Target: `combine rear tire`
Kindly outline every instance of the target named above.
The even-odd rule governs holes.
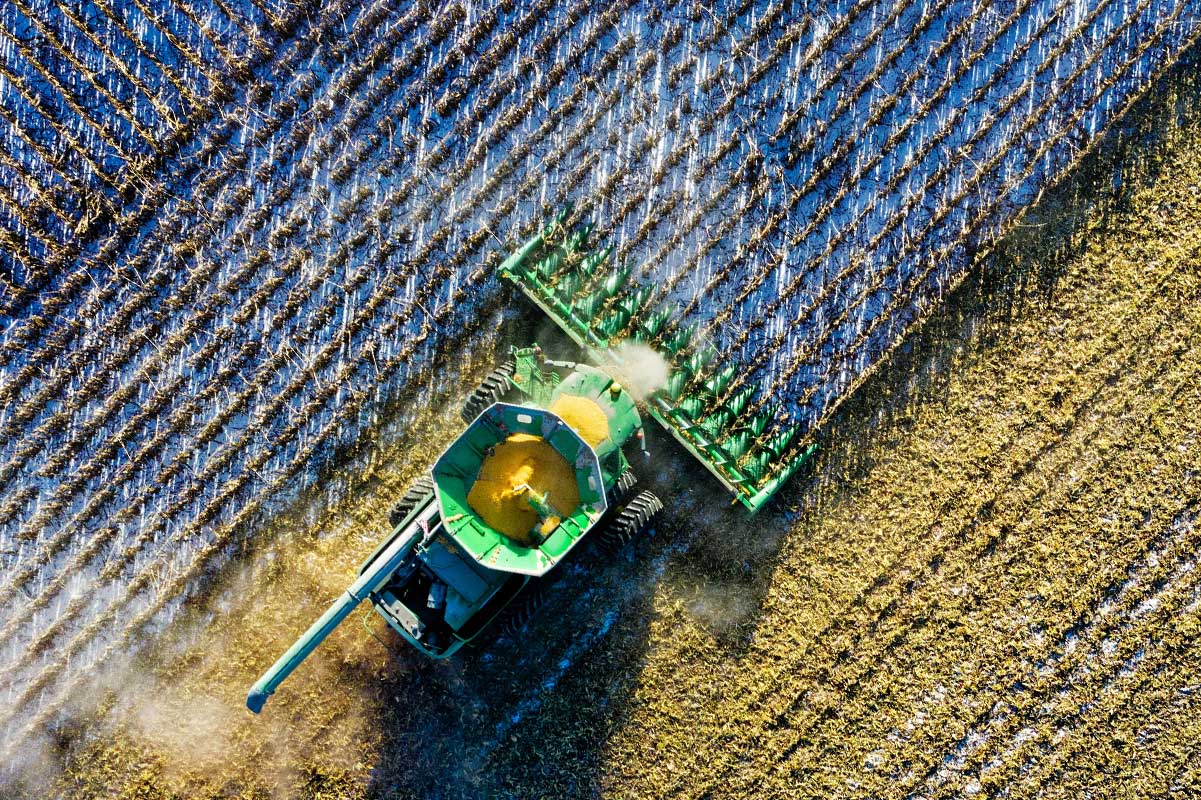
[[[462,411],[462,416],[465,422],[469,423],[474,422],[481,412],[493,404],[503,399],[509,392],[511,388],[510,380],[515,372],[515,364],[511,361],[507,361],[492,371],[465,401]]]
[[[643,491],[633,498],[600,533],[600,543],[607,553],[616,553],[623,548],[647,527],[652,520],[663,508],[661,501],[651,491]]]
[[[432,477],[428,474],[422,474],[410,487],[402,497],[393,507],[389,513],[388,517],[390,525],[394,528],[402,522],[412,510],[422,503],[435,492]]]
[[[498,627],[500,635],[514,640],[522,630],[537,613],[545,603],[547,599],[547,589],[539,582],[531,582],[527,589],[501,614],[502,618]]]

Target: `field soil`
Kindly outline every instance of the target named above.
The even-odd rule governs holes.
[[[273,519],[151,647],[105,673],[72,722],[38,743],[44,768],[11,794],[83,798],[302,797],[934,797],[966,795],[1160,797],[1201,792],[1201,571],[1197,570],[1201,401],[1201,126],[1188,110],[1198,93],[1171,85],[1130,124],[1130,135],[1098,153],[1025,215],[971,277],[845,408],[827,431],[820,455],[766,511],[750,519],[661,435],[644,473],[668,506],[655,532],[613,561],[589,551],[566,570],[547,607],[517,640],[493,639],[464,657],[434,664],[417,656],[360,610],[253,716],[242,705],[247,687],[346,586],[383,533],[388,506],[459,430],[458,404],[506,344],[537,333],[516,310],[496,338],[452,356],[456,376],[404,401],[394,420],[331,472],[328,487]]]

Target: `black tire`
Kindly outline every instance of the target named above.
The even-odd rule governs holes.
[[[422,475],[413,483],[402,497],[389,512],[388,517],[390,525],[394,528],[402,522],[414,508],[423,503],[426,499],[434,494],[434,484],[431,476],[427,473]]]
[[[539,582],[532,581],[525,590],[501,613],[501,617],[498,621],[497,630],[500,636],[515,639],[525,626],[534,618],[545,603],[548,597],[546,587]]]
[[[637,482],[637,477],[631,469],[626,469],[618,478],[615,484],[615,494],[619,501],[624,499]]]
[[[515,372],[515,364],[510,359],[492,371],[471,394],[464,403],[462,411],[462,417],[466,423],[474,422],[482,411],[507,396],[512,387],[510,380]]]
[[[654,518],[663,508],[661,501],[651,491],[642,491],[623,507],[600,533],[599,538],[601,546],[606,552],[611,554],[619,551],[646,529]]]

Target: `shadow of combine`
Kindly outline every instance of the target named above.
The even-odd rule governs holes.
[[[910,406],[942,403],[956,364],[1011,337],[1014,323],[1057,302],[1057,287],[1066,267],[1089,243],[1089,227],[1126,211],[1139,188],[1157,177],[1165,160],[1167,138],[1177,126],[1201,120],[1201,45],[1195,45],[1083,160],[1040,199],[990,252],[978,255],[970,273],[938,313],[917,330],[825,426],[821,451],[759,515],[749,518],[665,433],[648,428],[654,455],[638,472],[667,505],[653,534],[611,560],[589,548],[564,571],[543,611],[514,639],[491,638],[465,656],[435,663],[401,652],[379,683],[383,744],[368,791],[373,797],[593,797],[605,791],[607,742],[627,723],[658,613],[662,586],[733,659],[745,658],[786,541],[817,522],[816,507],[873,469],[872,453],[904,433]],[[514,340],[556,341],[550,325],[515,323]]]

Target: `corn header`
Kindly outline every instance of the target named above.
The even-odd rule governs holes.
[[[778,422],[779,406],[759,407],[757,387],[745,385],[736,363],[717,364],[718,351],[709,343],[697,340],[697,326],[679,323],[673,308],[652,307],[652,287],[631,285],[631,268],[611,265],[612,245],[589,249],[590,223],[569,230],[564,223],[572,211],[568,207],[500,265],[500,275],[517,286],[598,364],[622,364],[620,344],[630,340],[656,349],[671,367],[665,384],[646,398],[645,409],[712,473],[751,513],[763,506],[812,454],[817,446],[794,447],[797,427]]]

